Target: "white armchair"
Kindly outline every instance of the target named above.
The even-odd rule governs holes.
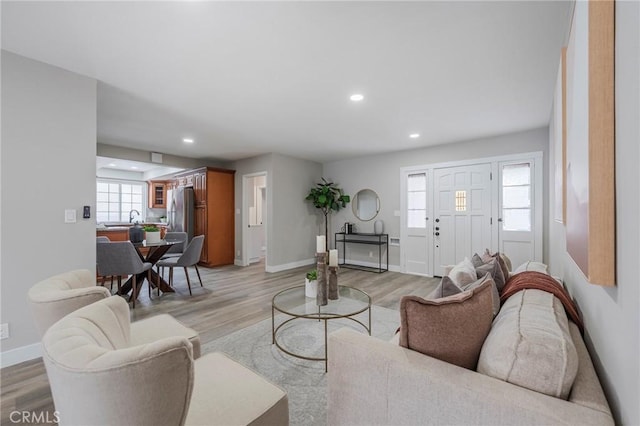
[[[145,425],[231,425],[288,425],[288,400],[285,392],[253,372],[219,353],[209,354],[194,362],[192,345],[187,338],[179,336],[166,337],[140,345],[133,345],[131,341],[128,304],[119,297],[111,297],[85,307],[70,314],[52,326],[43,337],[43,356],[50,383],[56,410],[59,414],[61,424],[114,425],[118,424]]]

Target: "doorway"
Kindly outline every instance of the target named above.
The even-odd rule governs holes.
[[[242,259],[242,265],[247,266],[254,263],[263,262],[266,266],[267,250],[268,245],[267,242],[267,198],[268,194],[267,187],[267,172],[260,172],[252,174],[243,175],[243,205],[242,224],[243,228],[242,237],[243,242]]]

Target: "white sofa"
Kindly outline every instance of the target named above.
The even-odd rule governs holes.
[[[555,328],[564,335],[566,345],[547,345],[543,352],[561,351],[556,355],[564,358],[566,346],[571,348],[572,377],[576,373],[566,399],[552,396],[484,374],[448,363],[398,345],[397,340],[388,342],[348,329],[339,330],[329,335],[328,390],[328,425],[465,425],[469,424],[492,425],[614,425],[611,412],[578,327],[564,315],[564,325]],[[509,323],[509,317],[527,311],[526,307],[510,306],[508,302],[515,298],[511,305],[519,303],[537,303],[552,316],[564,311],[558,299],[548,293],[537,290],[525,290],[510,297],[502,307],[483,346],[498,364],[507,362],[520,363],[518,377],[511,381],[532,379],[545,386],[545,376],[532,372],[536,370],[516,359],[520,353],[504,354],[513,343],[500,340],[509,340],[508,333],[495,331],[497,322],[506,322],[508,328],[518,330]],[[493,352],[487,348],[489,340],[491,345],[506,344]],[[481,352],[478,368],[487,363]],[[518,323],[532,320],[520,317],[515,319]],[[524,297],[525,292],[531,292],[531,297]],[[539,375],[527,379],[526,374]]]

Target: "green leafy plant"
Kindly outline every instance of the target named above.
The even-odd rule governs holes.
[[[317,269],[313,269],[306,273],[306,277],[309,281],[313,281],[317,280]]]
[[[322,211],[325,219],[325,235],[327,243],[329,242],[328,229],[328,215],[334,211],[338,211],[346,206],[350,201],[350,196],[345,194],[343,190],[337,187],[333,182],[329,182],[322,178],[322,182],[316,184],[316,186],[311,189],[305,200],[312,202],[314,206]]]
[[[158,232],[161,230],[155,225],[145,225],[143,228],[145,232]]]

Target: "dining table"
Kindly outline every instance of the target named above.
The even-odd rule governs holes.
[[[165,255],[172,245],[178,242],[162,240],[156,243],[147,243],[145,240],[139,243],[133,243],[136,250],[142,261],[154,265]],[[149,283],[152,289],[157,288],[164,293],[171,293],[176,291],[152,268],[150,270],[151,281]],[[144,280],[148,278],[147,271],[137,274],[136,280],[137,284],[136,289],[136,294],[130,296],[130,300],[135,297],[137,299]],[[123,284],[117,294],[124,296],[132,292],[133,282],[133,275]]]

